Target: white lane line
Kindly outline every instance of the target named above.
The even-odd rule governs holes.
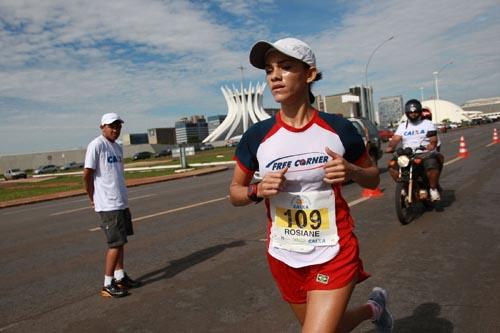
[[[362,197],[360,198],[359,198],[355,200],[348,203],[348,206],[351,207],[355,206],[356,205],[369,199],[371,198],[369,197]]]
[[[192,208],[212,203],[224,200],[228,200],[226,199],[230,196],[225,196],[223,197],[214,199],[189,205],[172,209],[160,212],[154,214],[146,215],[141,217],[135,218],[133,218],[133,222],[136,222],[155,217],[172,213]],[[89,229],[89,231],[96,231],[101,229],[100,227],[96,227],[96,228]]]
[[[463,159],[463,157],[457,157],[453,159],[444,163],[443,165],[446,166],[453,163],[458,161],[459,160]]]
[[[86,206],[88,207],[85,207],[69,210],[59,212],[50,214],[50,216],[55,216],[67,214],[75,212],[90,209],[94,207]]]
[[[68,210],[50,214],[50,216],[55,216],[62,215],[75,212],[93,208],[94,207],[87,206],[86,207],[76,208],[77,209]],[[150,197],[156,195],[154,194],[148,194],[150,195],[145,195],[132,198],[129,198],[129,201]]]
[[[84,199],[80,199],[63,202],[59,202],[56,204],[51,204],[35,207],[28,208],[24,207],[21,209],[16,210],[8,212],[2,213],[2,215],[10,215],[20,213],[24,213],[28,211],[33,211],[33,210],[50,208],[56,206],[66,205],[78,202],[88,201],[87,197]]]
[[[486,147],[489,147],[495,144],[496,144],[496,142],[492,142],[488,144],[487,143]]]

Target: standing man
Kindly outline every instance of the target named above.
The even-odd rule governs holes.
[[[101,227],[105,233],[109,247],[106,254],[104,285],[101,291],[101,297],[122,297],[128,295],[128,289],[139,287],[141,283],[130,278],[124,271],[124,245],[127,241],[127,236],[133,235],[133,230],[131,216],[128,206],[128,200],[127,189],[125,184],[122,147],[115,142],[120,135],[123,121],[116,113],[107,113],[102,116],[100,127],[102,134],[91,142],[87,147],[83,178],[86,191],[90,200],[90,204],[100,216],[102,223]]]

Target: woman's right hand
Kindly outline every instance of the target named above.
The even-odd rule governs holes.
[[[288,170],[288,167],[287,167],[277,172],[269,172],[263,177],[261,181],[258,185],[258,196],[260,197],[269,198],[276,195],[283,190],[286,181],[285,174]]]

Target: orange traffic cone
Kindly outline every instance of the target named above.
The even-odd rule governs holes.
[[[495,128],[494,127],[493,134],[493,138],[492,142],[493,144],[500,143],[500,141],[498,137],[497,129]]]
[[[383,195],[383,193],[379,187],[375,188],[377,189],[370,189],[364,188],[362,192],[362,197],[379,197]]]
[[[461,136],[460,141],[458,157],[467,158],[469,154],[465,143],[464,138],[465,137]]]

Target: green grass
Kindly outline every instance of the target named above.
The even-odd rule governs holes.
[[[83,187],[83,183],[81,177],[71,176],[60,176],[54,178],[32,183],[24,182],[8,183],[4,182],[0,189],[0,202],[5,201],[32,197],[36,196],[56,193],[73,190],[82,189]]]
[[[136,179],[154,177],[169,175],[174,173],[174,169],[164,169],[160,170],[156,170],[138,171],[126,172],[125,174],[125,178],[128,179]]]
[[[234,155],[235,149],[234,147],[218,147],[211,150],[203,151],[198,151],[192,156],[187,156],[187,163],[206,163],[210,162],[231,161]],[[175,158],[168,157],[164,158],[152,158],[144,160],[137,161],[133,161],[129,158],[125,159],[126,167],[142,166],[147,165],[173,165],[180,164],[180,158]],[[223,157],[216,157],[221,156]]]
[[[0,202],[17,199],[26,198],[85,188],[83,185],[82,175],[69,175],[67,176],[58,176],[35,182],[2,182],[0,186]],[[187,156],[187,163],[205,163],[217,161],[231,161],[234,154],[235,148],[221,147],[212,150],[204,151],[199,151],[193,156]],[[125,179],[136,179],[154,177],[169,175],[174,173],[174,169],[160,169],[162,170],[130,171],[125,173]],[[159,159],[153,159],[143,160],[132,163],[127,163],[126,167],[164,165],[171,165],[180,164],[179,159],[163,158]]]

